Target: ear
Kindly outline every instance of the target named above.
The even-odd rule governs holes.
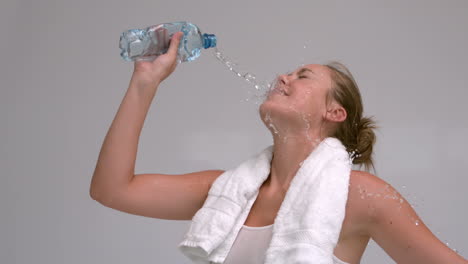
[[[325,118],[330,121],[333,122],[338,122],[336,123],[343,122],[345,119],[346,121],[347,114],[345,109],[340,105],[335,102],[333,102],[331,106],[327,111],[326,116]]]

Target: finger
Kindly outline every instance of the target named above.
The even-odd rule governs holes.
[[[170,54],[174,56],[178,53],[177,52],[182,35],[183,37],[183,32],[178,32],[174,34],[171,40],[170,46],[168,52]]]

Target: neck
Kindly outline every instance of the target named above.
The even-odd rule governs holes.
[[[301,166],[301,164],[320,143],[320,142],[327,137],[320,137],[317,132],[317,135],[309,134],[306,136],[294,136],[280,137],[276,134],[274,134],[274,143],[273,154],[271,164],[271,168],[269,177],[266,183],[266,187],[276,193],[280,193],[285,194],[292,180]]]

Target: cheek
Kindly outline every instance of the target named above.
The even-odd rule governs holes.
[[[300,105],[306,108],[312,108],[317,106],[320,102],[320,100],[317,94],[315,94],[312,92],[304,92],[306,93],[298,94],[294,99],[293,101],[298,105]]]
[[[299,112],[309,115],[314,116],[322,114],[325,110],[325,99],[321,98],[322,97],[315,96],[311,93],[305,95],[301,98],[297,98],[294,108]]]

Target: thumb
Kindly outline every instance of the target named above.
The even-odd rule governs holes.
[[[170,46],[168,52],[171,56],[176,56],[180,41],[184,33],[179,31],[172,36]]]

